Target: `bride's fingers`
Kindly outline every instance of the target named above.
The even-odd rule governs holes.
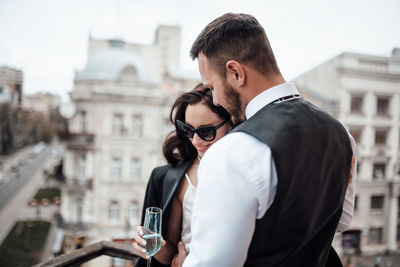
[[[148,259],[148,256],[144,253],[146,253],[146,249],[140,246],[139,246],[137,242],[133,242],[132,246],[135,251],[136,251],[139,256],[143,258]]]
[[[141,236],[144,234],[143,227],[144,226],[138,226],[136,229],[137,233]]]
[[[139,233],[135,235],[134,239],[136,243],[140,244],[140,246],[146,246],[146,242],[140,235],[140,233]]]

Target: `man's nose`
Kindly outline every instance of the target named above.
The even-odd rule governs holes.
[[[214,92],[213,94],[213,102],[214,106],[220,106],[220,105],[217,98],[216,99]]]
[[[212,93],[213,103],[215,106],[219,106],[219,104],[215,95],[215,90],[212,90]]]

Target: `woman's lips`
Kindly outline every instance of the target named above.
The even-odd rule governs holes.
[[[207,146],[199,146],[198,145],[197,150],[201,152],[205,152],[209,147],[209,145],[205,145]]]

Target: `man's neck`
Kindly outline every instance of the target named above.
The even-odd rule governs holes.
[[[253,70],[250,72],[246,81],[246,85],[243,91],[244,93],[242,99],[245,108],[249,102],[255,97],[264,91],[275,86],[286,82],[280,73],[278,74],[272,74],[267,77]]]

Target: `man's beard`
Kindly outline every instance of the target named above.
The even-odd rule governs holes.
[[[225,88],[224,96],[225,96],[226,107],[224,107],[231,115],[233,124],[238,124],[245,120],[244,110],[242,108],[242,102],[240,98],[240,94],[232,88],[229,84],[225,82],[224,86]]]

